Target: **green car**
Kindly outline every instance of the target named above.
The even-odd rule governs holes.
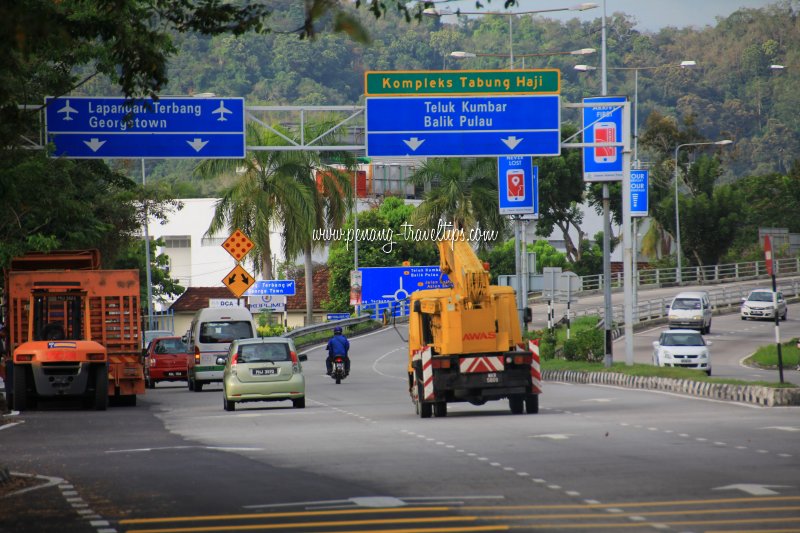
[[[224,410],[233,412],[239,402],[291,400],[295,408],[305,408],[305,384],[301,362],[308,360],[305,354],[297,354],[293,341],[287,338],[277,337],[241,339],[232,342],[226,357],[220,357],[216,360],[218,365],[224,364],[223,379],[223,388]]]

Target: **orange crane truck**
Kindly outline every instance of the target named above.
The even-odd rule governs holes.
[[[12,371],[6,386],[13,409],[21,411],[34,407],[37,400],[82,399],[86,407],[105,411],[111,398],[121,405],[135,405],[137,395],[145,392],[143,360],[140,347],[139,273],[135,270],[100,270],[100,254],[96,249],[47,253],[32,253],[13,259],[5,272],[5,288],[8,349],[13,358]]]
[[[510,287],[489,285],[488,265],[481,262],[468,242],[448,231],[444,238],[438,241],[441,271],[449,277],[453,287],[414,291],[410,297],[408,382],[410,395],[421,418],[447,416],[447,404],[453,402],[468,402],[480,406],[490,400],[508,399],[511,413],[538,413],[541,387],[538,347],[532,341],[527,347],[523,346],[514,290]]]

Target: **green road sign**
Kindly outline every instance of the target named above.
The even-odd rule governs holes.
[[[487,95],[560,94],[560,71],[556,69],[540,69],[536,70],[484,70],[480,71],[460,70],[418,71],[365,71],[365,96],[439,96],[462,95]]]

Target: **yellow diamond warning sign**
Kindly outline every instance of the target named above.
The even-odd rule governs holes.
[[[238,229],[224,241],[222,245],[228,252],[232,256],[238,261],[239,261],[253,248],[254,244],[241,230]]]
[[[253,284],[255,280],[253,278],[246,270],[239,265],[237,265],[222,281],[237,298],[241,297],[243,293],[247,291]]]

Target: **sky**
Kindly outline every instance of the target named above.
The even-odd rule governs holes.
[[[726,17],[741,8],[759,8],[776,3],[776,0],[593,0],[599,7],[582,12],[574,11],[543,13],[542,16],[558,20],[565,20],[577,17],[582,20],[592,20],[602,16],[604,2],[607,16],[619,11],[634,17],[637,23],[636,28],[641,31],[656,32],[660,29],[668,26],[683,27],[690,26],[699,28],[716,25],[716,17]],[[560,8],[573,6],[583,2],[579,0],[517,0],[519,6],[512,11],[521,11]],[[459,8],[463,11],[475,11],[475,0],[456,0],[439,4],[443,8],[448,7],[454,11]],[[480,11],[503,11],[504,0],[480,0],[485,7]]]

